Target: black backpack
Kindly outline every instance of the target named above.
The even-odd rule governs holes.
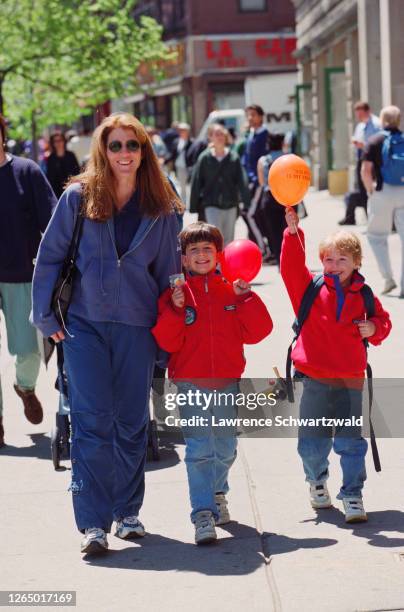
[[[297,316],[292,326],[295,335],[288,349],[286,365],[286,384],[289,403],[294,401],[293,382],[291,374],[292,362],[291,355],[294,343],[296,342],[301,332],[302,327],[308,316],[313,303],[325,282],[323,274],[317,274],[311,281],[306,289],[301,302]],[[373,400],[373,393],[372,370],[368,362],[366,367],[369,399],[369,415],[370,437],[372,452],[376,472],[381,471],[381,465],[375,437],[373,425],[371,419],[371,411]],[[375,314],[375,303],[373,291],[368,285],[364,284],[360,291],[364,304],[368,319],[372,318]],[[364,338],[363,342],[367,352],[368,344],[368,340]]]

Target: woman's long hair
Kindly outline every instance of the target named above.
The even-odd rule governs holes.
[[[142,159],[136,175],[136,185],[139,190],[139,200],[141,212],[152,217],[156,217],[160,214],[169,214],[174,209],[178,212],[183,212],[184,208],[182,203],[159,165],[158,159],[154,152],[151,142],[144,127],[139,120],[129,113],[115,113],[104,119],[94,132],[91,147],[89,160],[84,171],[70,180],[69,184],[80,183],[83,191],[83,203],[86,217],[94,220],[105,221],[113,216],[114,208],[114,202],[116,198],[114,176],[107,157],[107,142],[109,133],[116,128],[131,129],[141,146]]]

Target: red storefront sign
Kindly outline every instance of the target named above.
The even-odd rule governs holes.
[[[219,39],[215,38],[202,40],[198,39],[194,40],[194,70],[214,70],[226,68],[234,69],[279,67],[296,66],[296,60],[292,54],[296,47],[296,40],[294,36],[289,37],[281,36],[270,36],[254,38],[227,38]]]

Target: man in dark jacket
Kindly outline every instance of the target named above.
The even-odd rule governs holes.
[[[32,424],[39,424],[43,417],[42,407],[34,392],[39,371],[40,361],[36,331],[29,321],[31,306],[31,284],[35,259],[40,240],[51,216],[52,209],[56,204],[56,198],[48,182],[38,166],[33,161],[13,156],[5,152],[4,147],[6,139],[6,123],[0,114],[0,306],[3,312],[7,331],[8,349],[11,355],[16,355],[16,381],[14,389],[23,402],[25,416]],[[4,434],[2,414],[2,399],[0,390],[0,446],[4,446]]]

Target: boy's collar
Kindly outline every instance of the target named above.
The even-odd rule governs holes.
[[[350,282],[347,286],[342,288],[345,290],[356,292],[360,291],[363,286],[365,282],[365,278],[358,270],[354,270],[352,274]],[[336,282],[340,283],[339,282],[339,278],[335,275],[329,274],[324,274],[324,278],[325,282],[329,287],[336,288]]]

